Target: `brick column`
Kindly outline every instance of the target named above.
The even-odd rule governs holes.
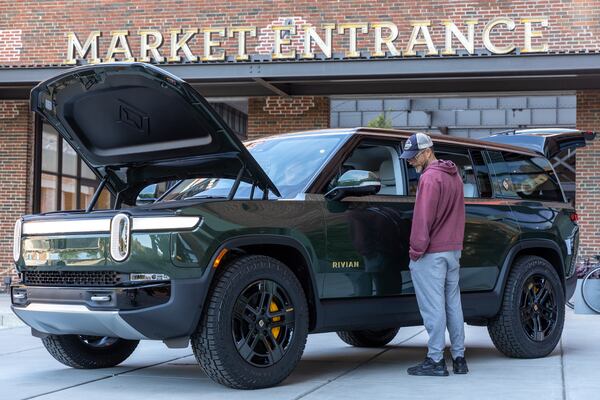
[[[576,202],[580,228],[580,240],[579,253],[584,259],[600,253],[600,134],[595,140],[587,143],[587,147],[577,149],[576,156]],[[577,91],[577,128],[581,130],[591,130],[600,132],[600,90]]]
[[[17,100],[1,100],[0,105],[0,288],[3,288],[2,278],[7,275],[14,275],[14,263],[12,253],[14,224],[17,218],[23,214],[31,212],[31,186],[32,178],[33,138],[32,120],[27,101]]]
[[[330,101],[328,97],[307,96],[297,97],[276,97],[255,97],[249,99],[248,110],[248,138],[251,139],[269,135],[298,131],[327,128],[330,126]]]

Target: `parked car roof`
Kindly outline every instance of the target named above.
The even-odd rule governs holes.
[[[273,135],[247,141],[246,143],[252,143],[265,140],[305,137],[320,135],[345,135],[350,136],[359,134],[371,136],[384,137],[407,138],[416,132],[407,130],[376,128],[366,127],[358,127],[354,128],[334,128],[304,131]],[[509,151],[534,156],[539,155],[538,153],[522,147],[504,144],[489,142],[489,141],[452,136],[433,133],[428,133],[435,143],[467,145],[474,147],[503,151]],[[564,132],[558,129],[556,133]],[[565,129],[565,132],[571,130]]]

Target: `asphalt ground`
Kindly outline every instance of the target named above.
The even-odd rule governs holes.
[[[27,326],[0,327],[0,399],[83,399],[87,400],[102,399],[245,399],[379,399],[528,399],[600,399],[600,315],[577,315],[568,309],[562,341],[551,355],[543,359],[523,360],[506,358],[495,349],[485,327],[466,326],[467,358],[471,372],[463,376],[451,374],[447,377],[415,377],[407,375],[406,369],[425,357],[427,336],[422,327],[403,328],[390,345],[376,349],[361,349],[348,346],[332,333],[310,335],[303,358],[292,375],[279,386],[268,389],[249,391],[233,390],[214,383],[202,372],[189,349],[167,349],[161,342],[143,341],[132,356],[118,367],[100,370],[78,370],[66,367],[56,361],[46,352],[39,339],[32,337]],[[7,296],[0,295],[0,316],[9,313]]]

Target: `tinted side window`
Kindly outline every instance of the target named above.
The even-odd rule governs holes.
[[[472,150],[470,152],[473,163],[474,171],[479,191],[481,197],[486,198],[491,198],[493,193],[492,188],[492,184],[490,176],[490,172],[484,160],[484,156],[482,151]]]
[[[400,195],[404,193],[401,165],[397,149],[397,144],[393,142],[386,142],[375,140],[364,140],[358,145],[339,167],[337,174],[328,185],[325,192],[334,188],[337,184],[338,180],[343,174],[349,170],[361,170],[373,172],[381,180],[381,187],[377,195]]]
[[[452,161],[457,167],[463,183],[464,191],[464,197],[469,198],[475,198],[480,196],[473,166],[468,150],[466,148],[445,146],[439,148],[435,151],[437,159]]]
[[[545,158],[541,157],[531,157],[517,154],[505,153],[504,158],[511,178],[513,190],[519,198],[532,200],[549,201],[564,201],[563,195],[558,181],[549,161]]]
[[[437,159],[452,161],[457,167],[464,186],[464,197],[480,197],[480,194],[475,175],[475,173],[468,150],[466,148],[450,146],[434,146],[434,151]],[[418,175],[414,168],[407,163],[407,169],[409,188],[409,194],[416,195],[416,191],[418,184],[419,173]]]
[[[502,153],[495,151],[488,151],[484,153],[489,170],[491,174],[492,191],[494,197],[515,197],[516,195],[512,187],[512,182]]]

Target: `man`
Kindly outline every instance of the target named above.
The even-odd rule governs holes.
[[[450,161],[437,160],[432,148],[433,144],[429,135],[418,133],[411,136],[407,141],[402,156],[420,175],[413,216],[409,250],[411,275],[421,315],[429,336],[427,356],[423,362],[408,369],[409,375],[448,376],[444,355],[446,326],[450,335],[454,374],[466,374],[468,370],[464,354],[464,322],[459,289],[459,261],[461,254],[464,235],[465,211],[462,180],[454,163]]]

